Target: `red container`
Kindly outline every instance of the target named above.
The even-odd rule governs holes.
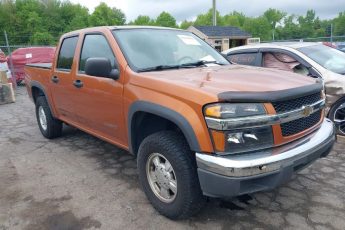
[[[20,83],[25,78],[24,67],[26,64],[39,63],[49,63],[53,62],[54,55],[55,51],[55,47],[28,47],[26,48],[19,48],[12,52],[13,53],[6,58],[8,58],[8,62],[9,64],[11,59],[12,61],[13,66],[14,70],[14,73],[12,73],[17,83]]]

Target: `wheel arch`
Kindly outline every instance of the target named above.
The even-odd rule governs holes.
[[[32,98],[34,103],[36,103],[36,101],[39,96],[43,96],[46,97],[46,95],[44,89],[38,85],[33,85],[32,87],[31,85]]]
[[[51,103],[51,101],[43,85],[36,81],[31,81],[30,84],[32,100],[36,105],[36,101],[39,96],[43,96],[47,99],[48,105],[53,116],[56,117],[54,112],[55,112],[52,107],[50,101]]]
[[[129,148],[130,152],[136,155],[140,144],[143,139],[147,136],[155,132],[165,130],[173,130],[177,128],[184,136],[189,146],[192,151],[200,151],[200,147],[194,131],[192,127],[185,117],[184,117],[179,113],[169,108],[160,105],[145,101],[137,101],[132,104],[129,110],[128,117],[128,134]],[[138,123],[144,121],[144,125],[143,129],[140,134],[136,132],[139,127]],[[153,123],[155,123],[155,126],[149,126]],[[143,131],[145,135],[141,135]],[[150,123],[150,119],[153,119]]]

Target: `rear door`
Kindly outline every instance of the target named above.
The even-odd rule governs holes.
[[[123,82],[123,73],[120,72],[120,76],[118,80],[102,77],[90,76],[85,73],[85,63],[88,58],[104,57],[110,60],[113,69],[119,69],[117,59],[114,50],[109,41],[114,40],[111,34],[106,35],[100,32],[95,33],[88,33],[84,35],[82,47],[79,56],[77,75],[75,80],[79,85],[79,87],[75,87],[75,95],[73,95],[74,107],[78,117],[78,121],[86,130],[104,138],[115,142],[119,144],[126,144],[126,139],[125,126],[123,110]]]
[[[75,66],[73,65],[75,53],[78,41],[79,36],[70,36],[72,37],[67,37],[62,40],[59,50],[58,55],[55,62],[55,67],[52,75],[50,81],[50,87],[53,100],[56,110],[60,119],[69,122],[76,122],[77,119],[74,112],[74,106],[72,100],[71,101],[72,96],[75,92],[75,87],[73,86],[74,76],[73,74]]]

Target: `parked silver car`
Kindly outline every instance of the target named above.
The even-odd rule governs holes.
[[[272,68],[293,72],[312,77],[322,78],[324,82],[327,101],[327,109],[328,117],[335,122],[338,128],[338,133],[345,136],[345,53],[339,51],[319,43],[295,42],[287,43],[267,43],[243,46],[230,49],[222,52],[231,62],[244,65]]]

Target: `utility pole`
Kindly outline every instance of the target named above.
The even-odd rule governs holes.
[[[217,24],[217,16],[216,13],[217,15],[216,4],[216,0],[213,0],[213,26],[216,26]]]
[[[330,41],[332,44],[333,40],[333,23],[331,23],[330,31],[331,29],[330,34]]]
[[[13,87],[16,88],[16,81],[15,77],[14,79],[15,75],[12,59],[11,57],[9,63],[10,64],[11,76],[12,77]],[[11,50],[9,44],[7,34],[5,30],[4,33],[7,49],[8,55],[11,55]]]

